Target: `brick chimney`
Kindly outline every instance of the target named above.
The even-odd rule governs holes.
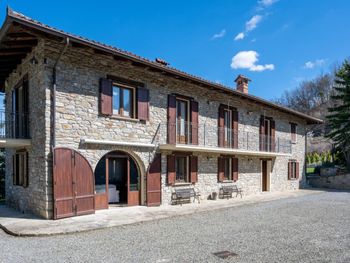
[[[251,81],[250,79],[245,76],[240,74],[240,76],[239,74],[235,80],[236,84],[236,89],[241,92],[248,94],[248,82]]]

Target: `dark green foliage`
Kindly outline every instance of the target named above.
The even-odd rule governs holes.
[[[334,102],[334,106],[328,109],[329,115],[327,116],[329,132],[325,135],[329,138],[331,138],[335,145],[336,149],[342,152],[344,156],[348,170],[350,172],[350,65],[347,59],[336,73],[335,83],[334,85],[335,95],[331,96],[331,98]]]

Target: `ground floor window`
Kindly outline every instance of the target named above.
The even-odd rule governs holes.
[[[223,158],[224,168],[224,180],[233,180],[232,171],[232,158],[228,157],[224,157],[226,158]]]
[[[13,184],[16,185],[26,187],[28,186],[28,154],[26,150],[20,150],[22,151],[17,151],[13,156]]]
[[[291,161],[289,161],[288,166],[288,179],[292,180],[294,179],[298,179],[299,177],[299,163],[297,161],[293,160]]]
[[[175,166],[176,178],[176,182],[178,183],[185,182],[189,182],[188,161],[188,156],[176,156]]]

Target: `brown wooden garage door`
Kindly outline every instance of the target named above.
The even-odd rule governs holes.
[[[94,200],[94,178],[92,169],[90,165],[82,155],[76,151],[68,148],[56,148],[54,151],[53,190],[54,188],[54,219],[56,219],[94,213],[95,209]]]

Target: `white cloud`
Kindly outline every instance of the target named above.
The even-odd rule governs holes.
[[[219,33],[214,34],[212,37],[212,39],[216,39],[224,37],[226,34],[226,29],[222,29]]]
[[[263,6],[266,7],[270,6],[278,1],[279,0],[260,0],[258,3]]]
[[[235,41],[244,39],[245,35],[244,32],[240,32],[239,35],[238,33],[234,39]]]
[[[262,16],[260,15],[256,15],[254,16],[253,16],[250,20],[246,22],[246,32],[251,31],[257,27],[258,23],[262,20]]]
[[[325,64],[325,59],[320,59],[313,61],[309,61],[304,64],[304,68],[308,69],[312,69],[316,67],[321,66]]]
[[[231,66],[231,68],[236,69],[247,69],[250,71],[255,71],[260,72],[266,70],[274,70],[274,64],[257,65],[259,54],[255,51],[241,51],[236,54],[232,59]]]

